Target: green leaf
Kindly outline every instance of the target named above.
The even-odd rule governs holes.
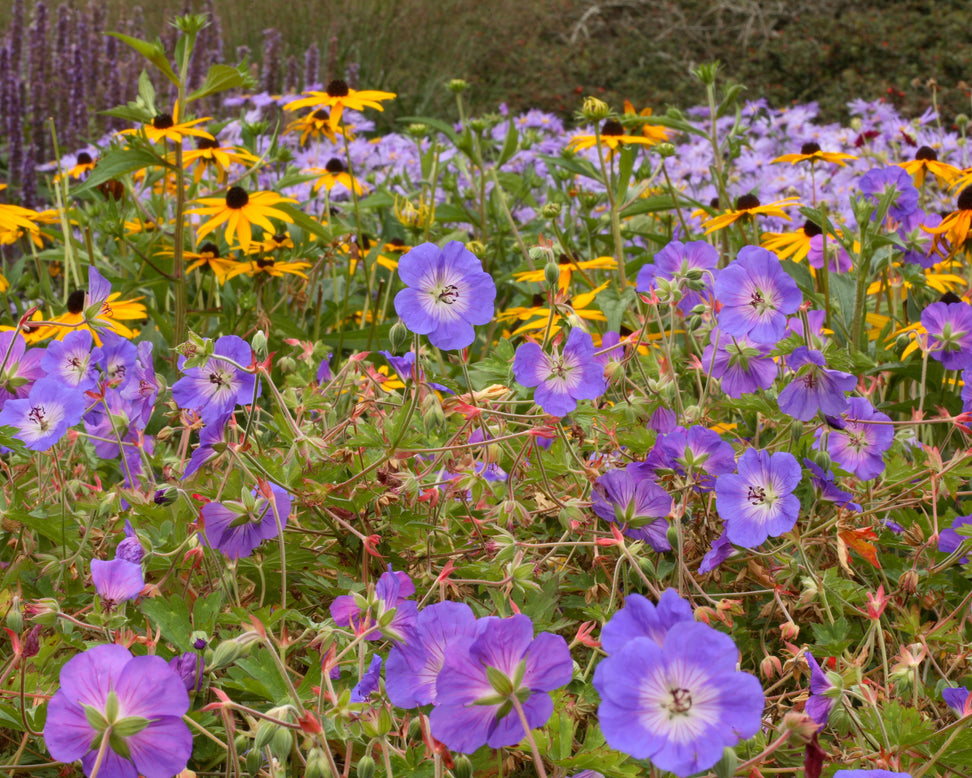
[[[539,154],[538,156],[547,163],[563,168],[569,172],[595,180],[603,184],[603,178],[591,162],[581,157],[570,157]]]
[[[514,124],[512,115],[509,120],[509,125],[505,140],[495,167],[499,168],[515,155],[519,149],[519,134]]]
[[[202,86],[187,96],[187,103],[210,95],[236,88],[248,88],[252,86],[253,80],[249,73],[239,68],[221,64],[214,64],[210,69]]]
[[[172,170],[176,168],[156,154],[146,149],[130,148],[117,148],[108,150],[100,159],[83,184],[73,191],[77,193],[88,191],[109,180],[114,179],[135,171],[152,167],[161,167]]]
[[[285,213],[292,218],[295,225],[305,231],[313,234],[327,242],[332,241],[335,237],[333,231],[329,229],[319,222],[306,215],[303,211],[287,203],[278,203],[273,207]]]
[[[178,85],[179,80],[175,72],[172,68],[165,53],[164,47],[159,39],[152,43],[117,32],[109,32],[108,34],[128,45],[143,56],[160,70],[173,84]]]
[[[187,603],[183,598],[177,595],[172,595],[167,601],[160,597],[156,598],[143,599],[140,604],[140,608],[143,614],[161,630],[163,637],[183,652],[191,651],[190,638],[192,631],[192,624]]]
[[[459,137],[451,125],[444,121],[434,118],[418,116],[406,116],[399,119],[400,122],[406,124],[424,124],[442,133],[454,144],[458,145],[459,141]]]

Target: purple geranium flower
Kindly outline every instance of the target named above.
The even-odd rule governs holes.
[[[893,165],[887,167],[871,169],[863,175],[859,183],[859,188],[866,198],[876,205],[881,197],[892,188],[895,192],[887,212],[888,217],[905,224],[907,229],[914,228],[911,222],[916,215],[920,218],[921,214],[918,208],[919,194],[910,175],[901,167]]]
[[[721,475],[716,482],[716,508],[725,523],[726,535],[733,544],[753,549],[771,536],[776,537],[792,529],[798,517],[801,501],[792,493],[801,479],[801,469],[794,456],[786,452],[770,453],[764,450],[747,449],[738,460],[737,474]]]
[[[809,421],[819,410],[822,414],[835,416],[844,413],[849,407],[849,402],[844,393],[853,390],[857,383],[857,378],[852,374],[826,368],[826,363],[823,355],[820,351],[800,346],[787,356],[787,365],[793,370],[798,372],[797,377],[779,393],[778,402],[780,410],[793,418],[803,421]]]
[[[80,421],[86,406],[84,394],[80,391],[66,386],[56,379],[46,378],[38,381],[33,385],[27,398],[8,400],[0,413],[0,426],[16,427],[17,431],[14,436],[24,442],[26,448],[39,451],[48,449],[60,440],[68,429]]]
[[[785,332],[786,316],[797,311],[802,301],[802,294],[794,281],[784,270],[776,255],[762,247],[746,246],[739,251],[736,260],[718,274],[714,286],[715,297],[723,305],[718,315],[718,324],[723,331],[731,336],[747,336],[758,344],[775,344]]]
[[[486,617],[476,637],[459,637],[451,642],[436,682],[436,704],[430,715],[431,735],[454,751],[470,754],[485,744],[492,748],[514,745],[525,737],[524,727],[514,705],[521,705],[528,725],[531,729],[543,726],[553,712],[553,703],[548,692],[571,681],[573,664],[566,642],[562,636],[544,632],[534,638],[532,621],[524,614],[505,619]]]
[[[894,437],[893,427],[888,424],[868,422],[891,422],[886,414],[876,411],[867,399],[853,397],[842,429],[832,429],[828,431],[827,449],[833,461],[862,480],[869,480],[881,474],[885,467],[883,457],[884,452],[890,448]],[[822,428],[817,431],[816,445],[819,449],[824,432]]]
[[[650,759],[656,768],[687,776],[710,768],[721,759],[725,748],[734,746],[739,740],[752,737],[759,731],[764,701],[762,688],[754,676],[736,670],[738,651],[731,638],[703,623],[683,623],[666,633],[661,645],[649,638],[640,637],[627,641],[616,653],[612,653],[597,666],[593,683],[601,697],[598,713],[600,726],[609,746],[639,759]]]
[[[248,505],[243,502],[237,502],[230,505],[217,502],[210,502],[203,506],[201,513],[204,524],[201,536],[204,542],[232,559],[249,556],[262,541],[277,537],[286,524],[291,510],[291,498],[286,490],[271,482],[264,482],[265,487],[255,487],[251,493],[253,498]],[[274,502],[271,507],[270,494]]]
[[[255,376],[240,369],[219,357],[225,357],[242,366],[249,366],[253,360],[250,346],[241,338],[230,334],[217,339],[214,345],[214,354],[203,367],[191,368],[172,387],[172,395],[179,407],[196,411],[205,423],[209,423],[233,410],[236,405],[252,403]]]
[[[362,675],[359,681],[351,691],[350,702],[355,703],[362,703],[366,701],[370,695],[378,689],[380,680],[382,661],[381,655],[373,655],[368,668]]]
[[[853,265],[853,260],[841,244],[831,236],[824,242],[824,235],[814,235],[810,240],[807,257],[809,265],[817,269],[823,268],[825,245],[829,260],[828,267],[829,272],[844,273],[851,269]]]
[[[834,699],[825,693],[834,688],[834,686],[815,659],[808,651],[804,654],[810,670],[810,695],[805,704],[805,711],[810,718],[821,727],[825,726],[834,703]]]
[[[637,277],[636,290],[640,292],[649,292],[657,288],[659,280],[665,280],[682,292],[682,297],[678,304],[678,309],[687,316],[695,306],[703,302],[701,292],[708,292],[711,286],[711,274],[715,270],[718,260],[718,253],[712,245],[704,241],[697,241],[686,243],[672,241],[654,255],[654,262],[641,267]]]
[[[48,345],[41,361],[41,365],[49,377],[57,380],[70,387],[84,391],[92,388],[97,384],[98,374],[94,364],[101,358],[101,348],[94,348],[93,334],[87,330],[76,330],[67,334],[62,341],[54,340]]]
[[[23,398],[27,397],[34,381],[43,378],[46,374],[42,361],[46,351],[39,348],[27,350],[24,336],[12,330],[0,332],[0,408],[12,397]]]
[[[140,565],[122,558],[116,558],[110,561],[98,560],[91,560],[91,577],[98,594],[110,607],[115,604],[135,598],[140,594],[145,585],[143,573]]]
[[[181,679],[188,692],[199,691],[202,687],[203,679],[204,661],[200,654],[195,652],[185,652],[170,659],[168,665]]]
[[[947,370],[961,370],[972,365],[972,306],[964,302],[949,303],[935,302],[921,311],[921,323],[930,336],[929,350],[932,357],[941,362]]]
[[[731,445],[716,432],[700,425],[695,425],[687,429],[680,426],[666,434],[659,435],[653,448],[645,460],[644,467],[651,470],[672,470],[686,483],[690,484],[699,491],[711,491],[716,477],[733,472],[735,468],[735,456]]]
[[[778,371],[777,364],[770,355],[771,348],[757,343],[745,335],[732,336],[715,327],[710,334],[710,343],[705,347],[702,357],[703,368],[714,378],[720,379],[720,385],[724,393],[730,397],[737,398],[761,389],[768,389],[775,381]]]
[[[853,502],[853,495],[837,487],[833,472],[829,470],[825,471],[809,458],[803,458],[804,465],[810,471],[812,484],[819,491],[822,498],[831,502],[840,507],[859,512],[863,509],[860,504]]]
[[[330,605],[330,614],[338,626],[351,626],[359,634],[380,624],[382,630],[375,630],[369,635],[368,640],[378,640],[382,635],[396,641],[404,641],[414,626],[417,614],[417,604],[409,599],[415,592],[414,584],[406,573],[393,571],[390,564],[387,572],[380,577],[375,587],[373,596],[366,598],[359,595],[340,595]]]
[[[947,705],[960,717],[967,715],[972,714],[972,695],[968,689],[964,687],[949,687],[942,690],[942,696]]]
[[[496,287],[492,277],[482,269],[482,263],[461,242],[451,241],[441,249],[433,243],[424,243],[411,249],[399,259],[398,270],[399,276],[406,285],[395,297],[395,309],[407,328],[415,333],[428,335],[431,343],[441,349],[458,349],[468,347],[475,339],[474,325],[486,324],[493,318]]]
[[[877,769],[857,769],[855,770],[838,770],[834,773],[833,778],[911,778],[911,774]]]
[[[57,761],[68,763],[80,759],[86,775],[92,774],[103,735],[109,738],[98,774],[99,778],[133,778],[139,774],[147,778],[169,778],[185,768],[192,750],[192,734],[181,718],[189,709],[189,698],[181,678],[158,656],[134,656],[123,646],[111,644],[96,646],[70,659],[60,671],[60,688],[48,705],[44,736],[50,754]]]
[[[733,545],[724,531],[713,543],[709,551],[704,556],[697,571],[701,574],[710,572],[720,565],[734,553]]]
[[[601,630],[601,645],[609,655],[617,653],[629,642],[638,638],[647,638],[662,646],[666,635],[676,624],[684,625],[695,622],[691,607],[674,589],[666,589],[659,599],[657,606],[640,594],[631,594],[626,597],[624,606],[614,614]]]
[[[436,702],[435,683],[451,641],[459,637],[473,637],[478,633],[479,625],[470,607],[464,603],[445,601],[428,606],[419,612],[413,629],[409,630],[404,641],[397,642],[390,651],[386,665],[386,692],[390,701],[399,708],[411,708]]]
[[[958,528],[972,524],[972,515],[966,516],[959,516],[954,519],[950,527],[940,530],[938,541],[938,551],[944,553],[950,554],[959,549],[968,538],[958,534]],[[968,561],[968,557],[963,557],[960,561],[963,565]]]
[[[573,328],[570,333],[562,354],[547,355],[536,342],[523,343],[517,350],[514,358],[513,369],[516,380],[525,387],[536,387],[533,400],[547,413],[553,416],[562,417],[574,411],[580,399],[594,400],[607,390],[602,365],[595,359],[593,341],[590,335],[579,328]]]
[[[645,541],[657,552],[671,551],[671,545],[667,537],[668,523],[666,519],[672,508],[672,498],[665,490],[636,468],[632,468],[610,470],[597,478],[591,497],[592,508],[597,515],[609,522],[617,522],[622,526],[624,534],[634,539]]]

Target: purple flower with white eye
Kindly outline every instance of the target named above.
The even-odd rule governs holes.
[[[41,365],[49,377],[61,382],[67,386],[83,391],[93,388],[97,384],[98,374],[95,366],[101,355],[101,348],[94,348],[93,334],[87,330],[76,330],[67,334],[62,341],[54,340],[48,345],[41,361]]]
[[[524,614],[508,618],[487,617],[481,620],[481,627],[476,637],[457,637],[451,643],[436,681],[436,704],[430,715],[431,735],[455,752],[472,753],[483,745],[498,748],[518,743],[527,735],[512,701],[522,706],[529,729],[543,726],[554,710],[549,692],[570,682],[573,671],[573,663],[565,640],[561,636],[543,632],[534,639],[532,621]]]
[[[106,382],[114,388],[125,386],[133,375],[138,356],[138,349],[131,341],[107,329],[101,336],[102,344],[98,354],[97,363],[103,372]]]
[[[570,333],[562,352],[549,355],[542,350],[539,344],[532,342],[524,343],[518,348],[514,357],[513,370],[517,382],[526,387],[535,387],[534,400],[548,415],[559,417],[564,417],[576,409],[578,401],[584,399],[595,400],[607,389],[602,365],[595,359],[593,341],[590,335],[579,328],[573,328]]]
[[[207,424],[230,412],[238,405],[250,404],[253,398],[255,376],[240,369],[235,365],[247,367],[252,363],[252,349],[243,339],[233,335],[227,335],[217,339],[214,346],[214,354],[204,366],[189,369],[172,387],[172,396],[179,407],[195,411]],[[218,357],[226,357],[236,365],[232,364]]]
[[[216,445],[225,443],[228,424],[232,414],[230,412],[204,425],[199,434],[199,446],[193,451],[182,477],[184,479],[189,477],[199,469],[202,465],[219,456],[219,452],[216,451]]]
[[[699,425],[686,428],[679,426],[667,434],[659,435],[653,448],[646,457],[643,467],[653,471],[671,470],[699,491],[711,491],[716,477],[733,472],[735,468],[735,456],[731,445],[716,432]]]
[[[685,315],[689,315],[694,307],[703,302],[702,292],[708,293],[711,287],[711,276],[718,262],[718,253],[712,245],[704,241],[697,241],[686,243],[672,241],[655,254],[652,263],[644,265],[639,271],[636,282],[636,290],[640,292],[649,292],[657,288],[659,280],[665,280],[680,289],[683,295],[678,304],[679,310]]]
[[[829,690],[833,689],[834,685],[823,671],[815,659],[808,651],[804,654],[810,670],[810,695],[805,704],[805,713],[822,728],[827,722],[835,700],[826,694]]]
[[[968,715],[972,715],[972,695],[968,689],[964,687],[948,687],[942,690],[942,696],[947,705],[960,717]]]
[[[67,387],[54,378],[43,378],[33,385],[27,398],[8,400],[0,413],[0,426],[9,426],[17,428],[15,435],[30,450],[46,450],[59,441],[69,428],[78,423],[85,411],[86,401],[83,392]]]
[[[136,598],[141,592],[145,585],[143,573],[140,565],[122,558],[117,558],[109,561],[99,560],[91,560],[91,576],[97,592],[109,607],[121,602]]]
[[[966,516],[959,516],[954,519],[950,527],[940,530],[938,541],[938,552],[951,554],[960,548],[965,541],[969,539],[968,536],[963,536],[959,534],[957,530],[964,526],[972,525],[972,515]],[[968,557],[963,557],[959,560],[962,565],[968,563]]]
[[[600,662],[595,672],[593,683],[601,698],[598,714],[599,723],[608,745],[637,759],[650,759],[654,767],[684,777],[709,769],[722,758],[724,749],[756,734],[760,729],[764,700],[762,689],[756,677],[736,670],[738,650],[732,639],[705,624],[690,622],[669,630],[660,644],[650,638],[640,637],[628,641],[619,649]]]
[[[672,550],[667,534],[669,524],[666,518],[672,509],[672,498],[666,491],[643,473],[639,473],[633,466],[625,469],[609,470],[598,477],[591,495],[592,508],[597,515],[609,522],[618,522],[627,537],[647,542],[657,553]]]
[[[400,258],[398,266],[399,276],[406,285],[395,297],[395,309],[405,325],[411,332],[428,335],[430,342],[438,348],[448,350],[465,348],[475,340],[474,325],[486,324],[493,319],[496,287],[492,277],[483,270],[480,260],[459,241],[450,241],[441,249],[433,243],[424,243],[411,249]]]
[[[378,640],[383,636],[395,641],[403,642],[414,626],[417,615],[417,604],[408,598],[414,594],[415,587],[408,575],[401,571],[393,571],[390,564],[387,572],[380,577],[375,587],[373,596],[367,597],[360,595],[340,595],[330,605],[330,615],[339,626],[351,626],[357,635],[381,623],[381,630],[375,630],[368,636],[368,640]],[[393,612],[390,621],[386,615]]]
[[[471,608],[464,603],[445,601],[428,606],[418,613],[414,627],[406,632],[404,641],[395,643],[389,654],[386,666],[386,692],[390,701],[398,707],[406,709],[436,703],[436,679],[442,667],[451,642],[458,637],[473,637],[478,633],[479,626]]]
[[[748,336],[754,343],[775,345],[784,334],[787,315],[796,312],[802,302],[802,294],[794,281],[783,269],[780,261],[774,253],[757,246],[745,246],[739,252],[735,261],[718,273],[714,285],[714,296],[723,305],[718,314],[718,327],[731,336]]]
[[[355,703],[362,703],[366,701],[370,695],[378,689],[380,680],[382,661],[382,657],[376,654],[372,656],[368,669],[363,674],[351,692],[350,698],[350,702]]]
[[[915,226],[911,222],[921,218],[921,213],[918,208],[919,194],[910,175],[902,168],[894,165],[881,168],[873,168],[863,175],[859,183],[859,189],[866,198],[876,205],[889,191],[894,190],[894,194],[887,212],[887,216],[906,225],[907,230]]]
[[[798,374],[779,394],[778,403],[780,410],[793,418],[803,421],[808,421],[815,416],[818,411],[826,415],[836,416],[845,412],[850,407],[845,393],[853,390],[857,383],[857,378],[852,374],[827,368],[824,356],[820,351],[808,349],[804,346],[800,346],[787,356],[787,365]]]
[[[768,389],[775,381],[778,371],[777,364],[770,355],[771,348],[757,343],[745,335],[732,336],[715,327],[710,334],[710,343],[705,347],[702,357],[703,369],[714,378],[720,379],[720,386],[726,395],[735,399],[761,389]]]
[[[885,469],[883,455],[893,444],[894,432],[887,414],[876,411],[869,401],[863,398],[852,397],[842,429],[832,429],[827,432],[827,450],[833,461],[862,480],[869,480],[880,475]],[[817,429],[815,447],[820,448],[824,430]]]
[[[201,513],[203,524],[201,538],[205,544],[215,548],[231,559],[249,556],[263,541],[277,537],[286,526],[292,503],[289,493],[281,487],[271,482],[263,482],[263,486],[254,488],[251,493],[253,498],[251,507],[240,501],[228,504],[213,501],[203,506]]]
[[[769,537],[777,537],[794,528],[800,509],[800,501],[792,492],[801,481],[802,471],[794,456],[786,452],[771,452],[749,448],[739,458],[736,474],[719,476],[715,486],[717,511],[725,523],[725,534],[733,544],[749,548],[756,548]]]
[[[182,718],[190,708],[188,694],[180,677],[158,656],[133,656],[126,648],[113,644],[95,646],[69,660],[60,671],[60,688],[48,705],[43,737],[51,756],[57,761],[68,763],[80,760],[86,776],[92,774],[103,736],[109,739],[98,774],[99,778],[169,778],[185,769],[192,750],[192,734]]]
[[[947,370],[962,370],[972,365],[972,306],[964,302],[951,303],[937,302],[926,307],[921,314],[921,323],[930,336],[929,351],[932,357],[941,362]]]
[[[664,644],[666,634],[677,625],[681,627],[694,622],[694,617],[690,604],[670,588],[664,591],[656,605],[642,595],[632,594],[627,596],[623,607],[617,611],[603,627],[601,633],[601,645],[609,655],[617,653],[629,642],[638,638],[648,638],[660,646]]]
[[[34,382],[45,377],[46,372],[42,365],[45,349],[37,348],[28,350],[23,335],[12,330],[0,332],[0,410],[8,399],[27,397]]]

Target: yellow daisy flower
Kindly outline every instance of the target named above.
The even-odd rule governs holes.
[[[545,329],[552,316],[551,334],[558,332],[560,328],[557,322],[564,317],[563,310],[568,314],[572,313],[582,319],[593,321],[607,321],[606,316],[600,311],[589,307],[599,293],[608,287],[610,281],[590,291],[570,298],[563,294],[558,294],[552,311],[538,304],[531,307],[522,308],[510,308],[497,315],[499,321],[529,320],[513,331],[513,335]]]
[[[646,121],[636,122],[641,124],[641,133],[647,138],[652,139],[655,143],[668,141],[671,132],[670,130],[664,127],[650,124]],[[632,104],[628,100],[624,100],[624,113],[626,118],[631,117],[642,117],[645,119],[650,118],[653,112],[651,107],[647,107],[636,113]]]
[[[54,182],[59,182],[62,178],[66,177],[70,179],[80,179],[89,172],[94,169],[96,162],[88,152],[83,151],[77,154],[75,165],[62,174],[57,174],[54,178]]]
[[[312,186],[312,192],[317,193],[323,185],[329,193],[338,183],[350,191],[353,187],[356,194],[361,195],[366,191],[357,179],[350,174],[344,164],[338,158],[331,158],[326,164],[324,169],[318,168],[310,168],[306,172],[321,174]]]
[[[624,126],[617,120],[609,119],[602,125],[600,133],[600,141],[602,145],[607,147],[612,153],[624,144],[651,146],[659,142],[658,138],[641,135],[627,135]],[[596,146],[598,142],[597,134],[573,136],[568,144],[568,150],[579,151]]]
[[[818,162],[829,162],[844,167],[848,161],[859,159],[856,156],[844,153],[834,152],[823,152],[818,143],[812,141],[803,144],[799,153],[786,154],[774,159],[772,163],[788,162],[794,164],[804,161],[810,162],[812,165]]]
[[[238,261],[230,257],[221,257],[219,248],[214,242],[206,242],[199,246],[197,252],[184,251],[184,259],[189,263],[186,267],[186,274],[198,270],[212,272],[220,285],[234,277],[245,273],[249,271],[248,263]],[[167,256],[171,257],[174,253],[172,249],[166,249],[157,253],[161,256]]]
[[[617,266],[615,258],[607,256],[598,257],[592,260],[586,260],[578,262],[571,259],[562,253],[558,263],[560,272],[558,283],[558,289],[562,292],[566,290],[570,283],[574,271],[601,269],[615,270]],[[545,268],[535,270],[525,271],[514,274],[514,280],[528,282],[545,282]]]
[[[790,259],[795,262],[799,262],[806,258],[810,249],[810,242],[813,237],[823,234],[820,227],[808,219],[803,226],[792,232],[780,233],[766,233],[762,234],[761,246],[777,254],[780,259]]]
[[[962,189],[957,199],[957,209],[946,216],[937,227],[927,227],[922,224],[922,230],[935,236],[933,247],[936,252],[949,259],[956,255],[963,247],[969,238],[970,228],[972,228],[972,185],[968,185]]]
[[[324,108],[319,108],[292,122],[285,129],[283,134],[300,133],[299,144],[304,147],[309,139],[318,140],[323,137],[334,143],[337,139],[337,135],[345,131],[333,121],[331,112]]]
[[[307,276],[303,271],[311,266],[311,263],[302,261],[282,261],[269,257],[264,256],[247,263],[248,267],[244,272],[252,276],[263,274],[278,278],[288,275],[296,275],[307,280]]]
[[[273,218],[290,223],[294,221],[288,214],[273,206],[283,203],[296,203],[296,199],[283,197],[275,192],[269,191],[248,192],[240,186],[232,186],[223,198],[219,197],[200,198],[194,202],[202,206],[186,211],[190,214],[212,217],[198,228],[197,237],[202,238],[225,222],[227,226],[225,237],[227,243],[231,243],[235,235],[243,251],[248,251],[252,238],[252,224],[256,224],[270,234],[276,234],[276,229],[269,218]]]
[[[35,211],[15,205],[0,203],[0,229],[5,233],[21,231],[37,231],[38,227],[35,222],[37,215]],[[0,183],[0,190],[6,189],[6,185]],[[13,242],[14,238],[5,242]]]
[[[293,249],[295,245],[288,232],[279,232],[264,239],[262,243],[253,245],[253,252],[269,252],[286,249]]]
[[[188,122],[179,123],[178,105],[172,115],[164,113],[158,115],[150,122],[137,129],[128,129],[120,131],[119,135],[131,135],[142,131],[151,143],[156,143],[162,140],[170,141],[177,144],[182,142],[184,136],[193,136],[213,140],[213,135],[195,126],[212,118],[206,117]]]
[[[54,324],[37,327],[25,327],[24,333],[27,343],[33,344],[53,337],[57,340],[63,340],[69,332],[79,329],[91,331],[96,346],[102,344],[97,329],[90,326],[85,316],[86,294],[84,290],[75,290],[67,299],[67,311],[60,315],[49,319]],[[120,292],[112,292],[102,303],[100,311],[93,317],[96,323],[128,339],[136,337],[140,331],[132,329],[122,322],[147,319],[146,307],[140,302],[144,296],[122,301]]]
[[[702,223],[706,230],[706,235],[729,226],[740,220],[757,215],[763,215],[776,216],[790,221],[791,217],[782,210],[784,206],[790,206],[798,203],[798,198],[792,197],[770,203],[763,206],[754,194],[746,194],[737,198],[735,210],[731,210],[711,218]]]
[[[184,169],[189,170],[194,167],[193,178],[194,182],[198,184],[207,170],[215,170],[217,181],[222,184],[226,181],[228,169],[233,163],[249,167],[259,162],[259,158],[246,150],[236,147],[223,147],[217,140],[210,138],[201,138],[197,141],[196,149],[184,150],[182,156]],[[170,162],[175,162],[175,153],[170,153],[166,159]]]
[[[331,108],[330,123],[334,126],[339,125],[344,108],[361,111],[368,107],[383,111],[381,102],[396,98],[396,93],[374,90],[352,90],[345,81],[339,79],[329,82],[324,92],[316,91],[303,92],[306,96],[293,101],[284,106],[285,110],[296,110],[307,107],[324,108]]]
[[[956,187],[960,188],[967,184],[972,183],[972,173],[964,177],[962,171],[949,164],[938,161],[938,156],[935,150],[927,146],[921,146],[917,151],[914,159],[906,162],[897,163],[913,177],[915,186],[920,188],[923,184],[927,174],[932,173],[937,179],[940,185],[946,185],[962,175],[965,184],[960,181],[956,182]]]

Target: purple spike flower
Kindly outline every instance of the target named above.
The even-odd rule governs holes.
[[[803,421],[808,421],[815,416],[818,411],[826,415],[836,416],[845,412],[849,407],[849,402],[844,393],[853,390],[857,383],[857,378],[852,374],[827,368],[823,353],[800,346],[787,357],[787,364],[793,370],[798,371],[797,377],[779,393],[778,402],[780,410],[793,418]]]
[[[717,317],[720,328],[731,336],[747,336],[758,344],[775,344],[783,336],[786,325],[786,316],[797,311],[802,301],[802,294],[794,281],[784,270],[776,255],[762,247],[746,246],[739,251],[736,260],[718,274],[714,286],[715,297],[723,305]]]
[[[406,285],[395,297],[395,309],[405,325],[411,332],[428,335],[431,344],[445,350],[466,348],[476,339],[473,325],[487,324],[493,317],[496,287],[492,277],[483,270],[480,260],[459,241],[451,241],[441,248],[432,243],[424,243],[411,249],[401,257],[398,267],[399,276]]]
[[[94,646],[69,660],[60,671],[60,688],[48,705],[44,736],[50,754],[57,761],[69,763],[80,759],[86,775],[92,775],[102,737],[108,737],[108,743],[98,774],[102,778],[131,778],[137,774],[150,778],[168,778],[179,773],[185,768],[192,750],[192,734],[182,718],[189,708],[188,694],[180,677],[158,656],[133,656],[126,648],[113,644]]]
[[[749,548],[756,548],[769,537],[777,537],[794,528],[800,509],[800,501],[792,492],[800,482],[802,473],[794,456],[786,452],[778,452],[771,454],[767,451],[749,448],[738,460],[737,474],[723,475],[716,482],[716,508],[724,522],[727,537],[733,544]]]
[[[249,345],[238,336],[228,335],[217,339],[214,346],[214,354],[203,367],[190,368],[172,387],[172,395],[179,407],[195,410],[207,424],[232,411],[236,405],[249,404],[253,397],[255,376],[220,358],[225,357],[238,365],[249,366],[252,361],[252,352]]]
[[[545,412],[553,416],[563,417],[575,410],[579,400],[584,399],[594,400],[607,390],[602,365],[595,359],[593,341],[590,335],[579,328],[573,328],[561,354],[547,355],[537,343],[530,342],[520,345],[514,357],[513,370],[517,382],[526,387],[535,387],[534,400]]]
[[[261,542],[276,537],[286,525],[291,509],[291,497],[285,489],[271,482],[263,482],[266,488],[255,487],[251,492],[255,500],[251,509],[242,503],[232,503],[232,508],[218,502],[211,502],[202,507],[201,514],[205,524],[201,535],[203,542],[217,549],[231,559],[249,556]],[[269,501],[272,494],[273,506]]]
[[[492,748],[514,745],[525,737],[524,727],[514,705],[521,704],[528,727],[532,729],[543,726],[553,712],[553,705],[549,692],[569,682],[572,676],[572,660],[564,637],[544,632],[534,638],[532,621],[523,614],[509,618],[486,617],[476,637],[457,637],[450,645],[436,683],[436,704],[430,715],[431,735],[454,751],[470,754],[485,744]]]
[[[17,428],[15,435],[30,450],[46,450],[59,441],[69,428],[79,422],[85,410],[86,401],[82,392],[66,387],[55,379],[45,378],[35,383],[26,399],[7,400],[0,414],[0,424]]]
[[[731,638],[704,624],[691,622],[669,630],[660,645],[650,638],[640,637],[630,640],[600,663],[596,669],[593,683],[601,698],[598,714],[601,729],[609,746],[639,759],[650,759],[655,768],[672,772],[678,776],[687,776],[709,769],[721,759],[725,749],[759,732],[764,702],[762,687],[754,676],[736,670],[738,650]]]
[[[666,519],[672,508],[672,497],[645,474],[637,472],[635,467],[630,468],[609,470],[597,479],[591,496],[592,508],[597,515],[609,522],[619,522],[626,536],[647,542],[656,552],[665,552],[672,549],[667,537],[668,523]]]
[[[937,302],[926,307],[921,314],[921,323],[930,336],[929,350],[932,357],[941,362],[947,370],[961,370],[972,365],[972,306],[964,302],[951,303]]]
[[[862,480],[869,480],[881,474],[885,469],[883,454],[891,447],[894,437],[893,427],[879,422],[891,422],[890,417],[883,413],[876,411],[869,401],[863,398],[852,397],[849,402],[850,406],[842,429],[833,429],[827,432],[827,449],[833,461]],[[815,447],[820,448],[825,429],[817,429]]]

